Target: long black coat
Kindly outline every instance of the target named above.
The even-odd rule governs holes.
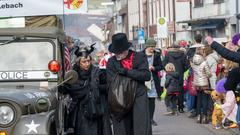
[[[99,77],[101,76],[98,68],[93,66],[91,66],[91,71],[87,80],[81,78],[82,75],[76,66],[75,67],[74,69],[78,72],[79,76],[79,77],[78,81],[74,84],[68,87],[68,92],[72,98],[72,102],[69,109],[70,113],[69,118],[70,116],[69,123],[72,127],[73,125],[74,131],[74,135],[111,135],[110,118],[108,114],[107,116],[107,111],[106,92],[106,88],[104,84],[100,84],[100,80]],[[90,119],[86,117],[86,109],[88,105],[88,100],[90,100],[88,95],[90,91],[90,88],[94,96],[98,100],[99,104],[98,104],[104,112],[102,112],[102,115],[96,118],[94,118]]]
[[[240,64],[240,49],[237,50],[237,52],[232,51],[226,48],[220,44],[215,41],[214,41],[211,46],[212,48],[213,49],[224,58],[226,59]]]
[[[163,64],[164,62],[164,66],[169,63],[173,63],[174,67],[175,65],[176,72],[178,72],[180,81],[180,85],[183,86],[183,78],[184,72],[188,69],[189,65],[187,58],[183,51],[182,51],[177,48],[170,48],[168,52],[164,59]]]
[[[104,114],[103,114],[101,123],[100,125],[103,130],[103,135],[112,135],[110,120],[110,113],[108,107],[109,109],[108,104],[108,100],[106,99],[108,99],[107,95],[108,97],[107,84],[107,80],[106,69],[101,69],[99,73],[99,86],[101,102],[103,106],[104,110]]]
[[[161,84],[161,81],[158,73],[160,73],[158,72],[164,69],[161,58],[161,56],[160,52],[156,51],[154,51],[154,56],[153,65],[154,69],[155,70],[151,71],[153,78],[156,90],[159,97],[161,96],[163,88],[162,88],[160,84]],[[145,50],[143,52],[145,55]]]
[[[151,75],[149,70],[147,58],[145,54],[141,52],[140,53],[136,52],[133,61],[133,69],[127,71],[126,76],[131,78],[137,81],[138,82],[137,87],[136,95],[132,110],[119,122],[113,118],[113,127],[114,135],[152,135],[151,131],[150,118],[148,108],[147,92],[147,88],[145,85],[145,81],[149,81],[151,79]],[[108,84],[112,81],[114,76],[123,68],[120,63],[121,62],[117,60],[115,56],[114,56],[109,59],[107,66],[107,72]],[[134,51],[129,51],[129,55],[126,57],[130,57],[133,52]]]
[[[133,61],[133,68],[132,70],[128,70],[126,75],[131,78],[137,81],[138,81],[138,88],[137,90],[138,94],[142,95],[146,93],[147,89],[147,88],[145,85],[145,81],[149,81],[151,79],[151,75],[149,70],[147,58],[145,54],[141,52],[135,52],[135,55]],[[107,77],[108,83],[112,81],[114,77],[118,72],[120,68],[123,68],[119,61],[117,60],[115,56],[114,56],[110,58],[107,65]],[[134,52],[130,50],[129,53],[130,54],[126,57],[130,57],[131,53],[133,53]]]

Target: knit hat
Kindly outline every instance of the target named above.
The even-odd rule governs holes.
[[[145,44],[145,48],[152,47],[156,47],[157,42],[153,39],[151,38],[147,39],[147,40]]]
[[[240,38],[240,33],[236,34],[235,34],[232,39],[232,43],[235,45],[238,45],[238,42]]]

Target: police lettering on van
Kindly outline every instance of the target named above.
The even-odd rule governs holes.
[[[22,71],[19,71],[15,72],[0,72],[0,80],[17,80],[28,79],[28,75],[27,72]]]
[[[52,73],[48,71],[0,71],[0,81],[9,80],[23,80],[32,79],[36,80],[37,79],[42,79],[40,80],[45,79],[43,80],[48,79],[57,79],[57,74]]]

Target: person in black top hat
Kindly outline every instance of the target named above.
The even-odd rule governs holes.
[[[132,110],[125,115],[120,121],[113,116],[113,129],[114,135],[150,135],[152,134],[150,122],[148,106],[147,89],[145,85],[145,81],[149,81],[151,78],[151,74],[149,70],[148,63],[146,55],[142,52],[135,52],[129,49],[130,48],[130,44],[128,41],[126,34],[122,33],[118,33],[112,36],[112,43],[109,47],[109,51],[115,54],[115,56],[111,57],[108,62],[107,67],[107,79],[110,86],[115,74],[120,74],[124,76],[128,77],[138,82],[137,87],[136,93],[135,100],[133,104]]]

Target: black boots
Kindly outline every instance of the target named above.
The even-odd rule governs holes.
[[[201,123],[201,115],[197,115],[197,123]]]
[[[198,115],[197,118],[197,123],[208,124],[208,120],[206,115],[200,116],[202,115]]]
[[[184,112],[183,108],[178,108],[179,113],[184,113]]]
[[[203,115],[202,120],[202,124],[208,124],[208,120],[206,115]]]
[[[157,123],[153,120],[151,120],[151,124],[154,126],[157,126]]]

